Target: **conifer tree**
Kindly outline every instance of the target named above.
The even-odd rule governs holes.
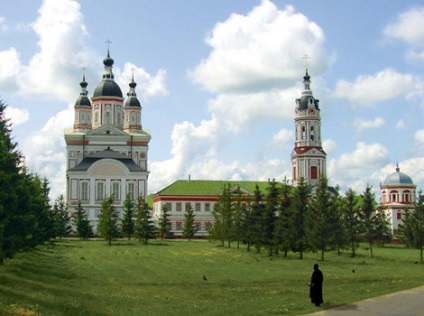
[[[358,200],[355,191],[349,189],[346,193],[343,202],[342,211],[346,229],[347,231],[347,240],[350,246],[352,253],[352,257],[356,257],[356,249],[358,248],[360,239],[361,225],[359,214],[359,209]]]
[[[279,207],[279,197],[280,193],[277,184],[274,179],[268,183],[267,193],[266,198],[266,202],[263,213],[261,217],[261,226],[263,245],[268,251],[269,256],[272,256],[275,250],[276,242],[275,229],[276,219],[276,215],[278,211]]]
[[[135,214],[135,228],[134,235],[139,241],[144,240],[144,244],[148,245],[148,240],[155,237],[156,233],[156,228],[151,216],[148,205],[141,196],[139,196],[137,202]]]
[[[420,251],[420,262],[423,262],[424,240],[424,195],[419,191],[418,199],[415,203],[415,210],[405,210],[404,213],[403,222],[400,226],[400,233],[402,237],[402,241],[409,247],[419,249]]]
[[[376,205],[375,196],[373,192],[372,193],[372,188],[368,185],[362,195],[362,202],[360,216],[364,234],[364,239],[368,242],[370,253],[371,258],[373,258],[373,246],[375,243],[381,236],[381,219],[376,211]]]
[[[103,201],[97,229],[100,236],[108,241],[108,245],[112,245],[112,240],[117,237],[118,233],[118,221],[119,219],[118,214],[113,204],[114,203],[114,199],[113,195]]]
[[[255,186],[252,208],[253,225],[252,230],[252,238],[253,244],[257,252],[259,253],[264,243],[263,238],[263,214],[264,210],[263,197],[258,185]]]
[[[130,197],[130,194],[128,193],[124,202],[123,216],[121,222],[121,228],[123,236],[128,238],[129,241],[134,233],[134,204]]]
[[[212,232],[213,233],[212,238],[216,240],[220,240],[223,246],[226,240],[229,248],[231,246],[231,242],[233,239],[234,233],[232,200],[230,184],[226,183],[222,189],[221,193],[218,198],[214,206],[213,212],[214,220],[214,224]]]
[[[184,217],[183,234],[184,237],[191,241],[191,240],[197,232],[195,222],[195,218],[194,211],[190,203],[186,204],[186,205]]]
[[[283,251],[285,257],[287,257],[288,252],[290,249],[294,249],[295,237],[294,223],[293,216],[292,203],[293,203],[291,194],[293,188],[288,184],[288,180],[284,179],[281,189],[281,199],[278,212],[278,216],[276,222],[276,241],[279,249]]]
[[[72,227],[70,223],[71,219],[63,195],[59,195],[56,199],[53,206],[54,228],[54,237],[58,237],[61,238],[69,236],[72,230]]]
[[[233,199],[233,205],[234,227],[234,239],[237,243],[237,249],[241,248],[240,247],[240,242],[242,242],[244,238],[244,230],[243,223],[244,209],[246,206],[243,200],[243,197],[239,186],[238,186]]]
[[[158,224],[158,233],[162,240],[171,234],[171,223],[169,219],[169,212],[168,205],[166,204],[164,204],[162,208],[162,213],[159,219]]]
[[[73,218],[74,224],[76,228],[76,236],[83,240],[87,240],[89,238],[93,236],[93,229],[89,221],[86,213],[81,204],[81,201],[77,201],[79,202],[75,208],[75,213],[73,214]]]
[[[309,206],[308,204],[311,196],[311,187],[302,177],[299,181],[298,186],[294,190],[293,209],[293,218],[295,231],[294,234],[294,246],[293,250],[300,253],[300,259],[303,259],[303,254],[307,246],[306,225],[306,218]]]
[[[312,201],[311,201],[307,216],[307,229],[308,245],[314,250],[319,250],[321,253],[321,260],[324,261],[324,254],[329,249],[334,250],[337,244],[337,228],[339,223],[335,205],[333,201],[334,201],[328,189],[328,179],[324,176],[319,179],[319,181],[316,192],[316,198]]]

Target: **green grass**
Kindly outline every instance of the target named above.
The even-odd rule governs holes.
[[[290,254],[288,258],[276,257],[270,258],[265,254],[247,253],[245,249],[225,248],[206,241],[153,241],[146,246],[134,241],[115,241],[112,246],[107,246],[104,240],[90,241],[65,240],[54,245],[40,247],[34,252],[19,254],[14,260],[8,260],[0,270],[0,315],[7,315],[206,315],[304,315],[318,309],[310,303],[308,296],[308,283],[314,263],[318,262],[324,274],[324,309],[331,308],[364,299],[424,285],[424,265],[414,264],[420,253],[416,250],[406,249],[398,245],[375,249],[375,258],[371,259],[366,249],[360,249],[357,258],[350,258],[348,253],[343,254],[327,253],[325,262],[319,262],[320,254],[307,253],[302,261],[297,254]]]

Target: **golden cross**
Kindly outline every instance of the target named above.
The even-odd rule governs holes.
[[[305,61],[305,69],[308,70],[308,59],[310,59],[310,58],[306,53],[303,57],[303,58]]]

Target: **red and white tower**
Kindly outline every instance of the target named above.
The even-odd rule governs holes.
[[[326,154],[322,147],[321,134],[321,121],[319,104],[319,100],[314,98],[310,86],[310,77],[308,73],[308,69],[306,69],[306,73],[303,78],[304,88],[300,99],[296,99],[295,120],[295,146],[291,154],[292,164],[292,182],[293,186],[297,186],[300,179],[302,178],[311,185],[317,185],[320,177],[326,174]]]

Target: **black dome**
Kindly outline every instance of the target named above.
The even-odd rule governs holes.
[[[132,96],[128,98],[125,103],[125,107],[141,107],[141,104],[137,97]]]
[[[96,88],[94,92],[93,97],[110,96],[118,97],[122,98],[123,96],[122,92],[120,88],[116,82],[112,80],[103,80]]]
[[[91,103],[88,97],[84,95],[80,95],[75,104],[75,106],[86,106],[91,107]]]
[[[312,96],[306,95],[307,96],[303,96],[299,99],[298,100],[299,106],[299,110],[307,110],[311,104],[314,104],[315,109],[319,110],[319,100],[313,98]]]

